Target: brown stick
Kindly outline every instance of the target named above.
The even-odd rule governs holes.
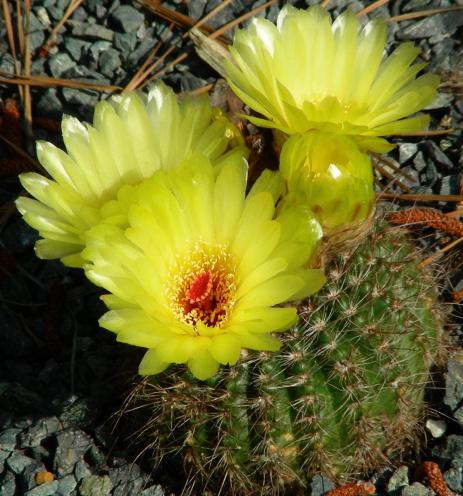
[[[388,0],[377,0],[371,4],[360,11],[356,14],[357,18],[367,14],[388,3],[390,1]]]

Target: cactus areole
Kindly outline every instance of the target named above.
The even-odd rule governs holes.
[[[221,368],[219,374],[205,382],[196,380],[187,372],[176,369],[158,376],[147,378],[138,387],[134,400],[145,405],[151,418],[145,426],[157,460],[170,456],[181,462],[198,490],[210,489],[215,494],[297,494],[315,474],[320,473],[339,480],[347,480],[364,475],[406,451],[414,440],[424,408],[423,398],[426,385],[430,382],[429,369],[442,351],[441,315],[438,309],[436,284],[430,272],[419,268],[415,247],[403,231],[382,225],[356,249],[335,258],[327,269],[328,282],[322,290],[300,304],[298,325],[282,336],[283,345],[279,353],[245,352],[236,366]]]

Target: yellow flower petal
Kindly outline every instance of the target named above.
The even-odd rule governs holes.
[[[205,380],[210,378],[214,376],[217,372],[219,368],[219,364],[211,355],[208,351],[203,351],[205,352],[200,353],[188,361],[188,366],[191,373],[197,378],[201,380]]]
[[[279,14],[276,26],[263,19],[254,20],[245,30],[238,30],[230,49],[231,59],[223,63],[230,86],[240,99],[265,118],[249,116],[249,120],[257,125],[276,128],[287,134],[302,133],[316,130],[353,136],[394,134],[399,132],[401,120],[427,106],[435,96],[439,78],[413,79],[423,68],[422,64],[412,64],[420,51],[410,43],[401,44],[389,57],[384,55],[387,32],[385,21],[374,19],[361,30],[359,19],[348,9],[331,24],[328,12],[319,6],[313,6],[304,11],[286,5]],[[417,131],[422,130],[423,120],[410,121],[410,129]],[[373,141],[365,141],[365,145],[378,145]]]
[[[170,364],[170,363],[163,362],[159,361],[158,357],[155,354],[153,349],[149,349],[145,354],[142,360],[139,365],[139,371],[138,369],[140,375],[154,375],[164,371]]]
[[[79,266],[83,261],[80,253],[84,246],[87,232],[102,219],[121,227],[127,227],[129,206],[134,199],[128,186],[140,184],[159,170],[173,170],[186,160],[210,160],[213,166],[220,164],[227,152],[233,152],[236,160],[246,157],[248,152],[240,135],[226,116],[210,107],[207,96],[187,98],[178,103],[175,93],[162,83],[156,83],[146,97],[135,91],[124,96],[118,95],[96,106],[93,126],[85,125],[75,118],[64,116],[62,123],[63,137],[67,152],[45,142],[37,142],[37,157],[52,179],[35,174],[23,174],[21,179],[26,190],[49,210],[39,209],[37,204],[21,200],[18,204],[26,222],[38,230],[41,237],[48,240],[47,251],[38,248],[37,253],[60,254],[60,245],[53,251],[49,243],[70,241],[75,251],[62,257],[63,262]],[[185,209],[195,208],[194,220],[201,224],[193,229],[201,228],[204,235],[211,235],[212,193],[202,197],[194,193],[194,188],[189,189]],[[126,193],[124,201],[117,194],[123,189]],[[200,209],[204,213],[201,219],[196,214]]]
[[[258,189],[245,197],[246,167],[236,167],[236,156],[230,156],[230,164],[225,160],[216,171],[208,160],[186,160],[171,171],[158,171],[140,185],[123,191],[107,209],[113,217],[129,204],[128,229],[122,229],[106,219],[88,231],[84,252],[86,273],[91,280],[112,293],[103,299],[112,310],[102,318],[101,325],[117,333],[119,340],[150,349],[140,369],[145,372],[164,368],[166,363],[187,364],[193,374],[202,380],[216,374],[219,364],[236,364],[243,348],[277,350],[280,342],[268,333],[287,330],[296,320],[296,308],[273,308],[277,305],[317,290],[323,279],[320,271],[304,268],[320,238],[322,229],[304,206],[285,205],[275,219],[275,203],[280,195]],[[177,225],[181,234],[176,233]]]
[[[218,362],[224,365],[235,365],[240,356],[241,342],[236,336],[229,334],[222,334],[212,338],[212,342],[209,350],[213,358]]]

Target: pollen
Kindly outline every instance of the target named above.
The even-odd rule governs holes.
[[[222,327],[227,321],[231,311],[235,304],[236,284],[236,268],[225,245],[208,243],[201,240],[190,245],[186,253],[178,255],[169,272],[165,289],[169,305],[176,319],[190,325],[195,329],[199,321],[209,327]]]

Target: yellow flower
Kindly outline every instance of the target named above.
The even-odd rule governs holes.
[[[215,165],[221,162],[229,146],[236,146],[231,152],[246,156],[247,151],[240,141],[236,130],[226,118],[210,107],[207,97],[188,98],[178,103],[172,90],[160,83],[150,90],[146,98],[134,92],[126,95],[113,97],[107,102],[101,102],[96,106],[93,126],[83,124],[76,118],[65,116],[62,122],[63,137],[67,153],[47,142],[37,142],[37,153],[39,161],[50,175],[51,179],[36,173],[27,173],[20,176],[21,184],[35,199],[20,197],[16,203],[26,222],[39,231],[41,238],[36,245],[36,251],[39,258],[49,259],[60,258],[66,265],[80,267],[83,263],[80,253],[85,243],[86,232],[101,219],[101,206],[115,197],[123,184],[136,184],[152,175],[158,169],[171,169],[194,153],[201,153],[210,158]]]
[[[276,214],[274,194],[263,190],[266,184],[273,184],[272,191],[277,191],[275,176],[268,171],[246,196],[247,165],[244,159],[232,157],[215,169],[204,156],[197,155],[170,172],[159,171],[130,192],[134,197],[128,213],[129,227],[123,230],[112,224],[102,223],[91,230],[83,255],[89,262],[85,270],[90,280],[112,293],[103,298],[110,311],[101,318],[99,325],[116,333],[119,341],[148,349],[139,367],[140,375],[151,375],[161,372],[172,363],[187,364],[191,372],[200,380],[214,376],[221,364],[235,365],[243,348],[274,351],[279,348],[281,342],[269,333],[285,330],[297,320],[296,308],[274,306],[302,298],[318,290],[325,281],[321,270],[305,268],[321,237],[321,228],[306,206],[289,207]]]
[[[247,104],[266,118],[248,117],[254,124],[278,129],[287,134],[300,133],[315,129],[356,136],[363,148],[382,152],[390,149],[391,145],[379,136],[419,131],[427,125],[429,118],[425,115],[410,116],[430,103],[435,96],[439,77],[430,73],[414,78],[426,64],[412,64],[420,50],[410,42],[402,43],[388,58],[384,54],[387,32],[386,24],[380,20],[372,20],[361,32],[359,21],[349,9],[331,23],[329,14],[319,6],[313,6],[304,11],[287,5],[280,13],[276,26],[269,21],[261,18],[255,19],[248,28],[238,32],[230,49],[232,60],[225,63],[229,83],[237,95]]]
[[[280,172],[287,182],[288,194],[284,201],[289,202],[296,200],[306,202],[314,213],[326,232],[337,227],[365,220],[373,211],[375,203],[375,196],[373,186],[373,174],[371,161],[368,155],[361,152],[355,142],[346,136],[315,132],[302,135],[296,134],[290,137],[283,146],[280,161]]]

